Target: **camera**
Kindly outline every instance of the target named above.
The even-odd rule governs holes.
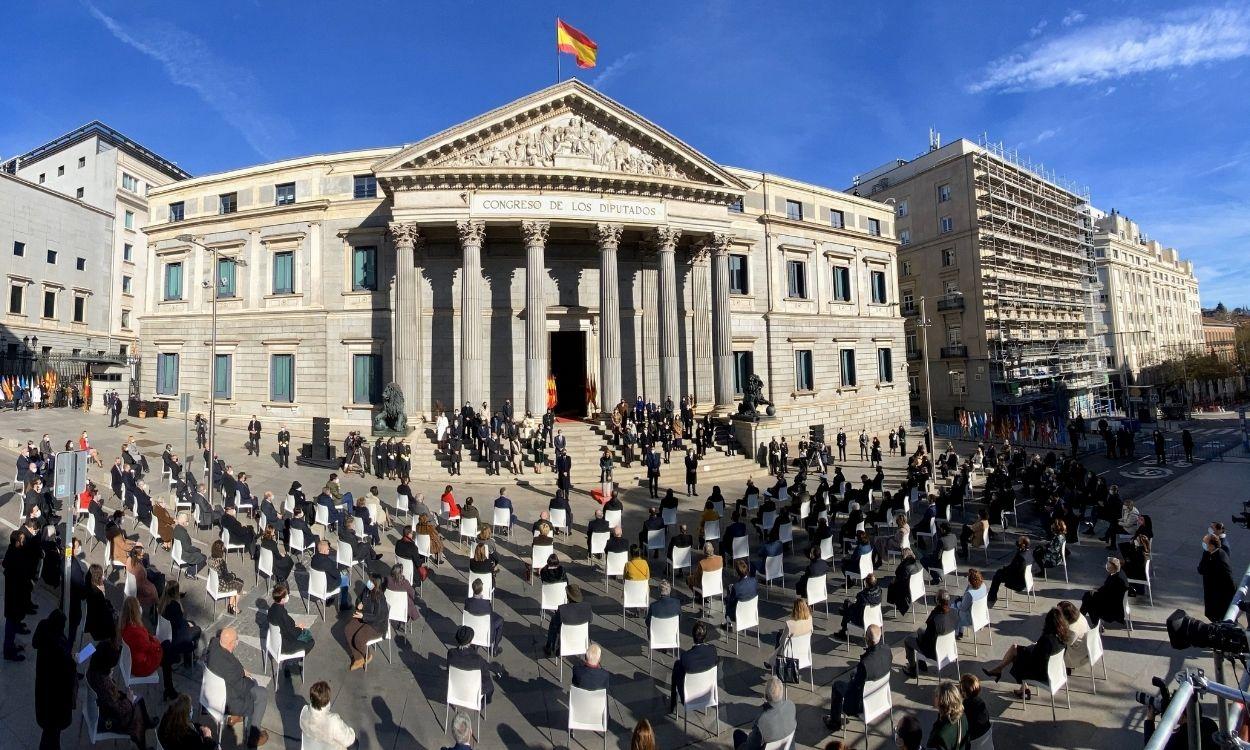
[[[1157,714],[1163,713],[1171,699],[1171,694],[1166,682],[1156,675],[1150,682],[1156,688],[1157,692],[1152,694],[1146,691],[1136,691],[1135,696],[1136,702],[1152,710]]]
[[[1250,642],[1245,631],[1234,622],[1207,623],[1188,616],[1184,610],[1178,609],[1165,621],[1170,644],[1174,649],[1181,650],[1191,648],[1210,648],[1230,657],[1250,653]]]

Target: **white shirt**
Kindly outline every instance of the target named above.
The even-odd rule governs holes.
[[[316,710],[310,705],[305,705],[301,712],[299,722],[302,735],[302,747],[306,750],[344,750],[356,741],[356,732],[336,714],[326,708]]]

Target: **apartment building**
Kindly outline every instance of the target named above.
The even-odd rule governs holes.
[[[108,313],[104,340],[95,342],[110,352],[126,356],[137,351],[139,317],[145,306],[145,281],[147,274],[147,240],[141,229],[148,223],[148,192],[150,188],[189,178],[189,174],[175,164],[99,121],[93,121],[5,162],[0,169],[47,190],[54,191],[114,216],[109,235],[91,243],[90,252],[107,254],[105,266],[107,282],[91,304]]]
[[[913,414],[924,415],[925,382],[929,381],[935,419],[940,422],[957,421],[963,409],[998,419],[1063,417],[1078,413],[1088,416],[1106,409],[1107,372],[1100,290],[1094,265],[1089,194],[1031,166],[997,144],[961,139],[943,146],[933,142],[928,152],[911,160],[897,159],[856,179],[849,191],[893,205],[899,242],[899,293],[906,324],[906,343]],[[926,332],[929,368],[922,367]]]
[[[1103,321],[1108,327],[1108,365],[1118,400],[1122,406],[1121,387],[1136,383],[1143,369],[1157,363],[1203,347],[1203,326],[1198,287],[1192,261],[1181,260],[1178,251],[1146,236],[1136,222],[1113,209],[1109,214],[1093,208],[1095,261],[1099,281],[1104,286],[1099,301],[1105,305]]]

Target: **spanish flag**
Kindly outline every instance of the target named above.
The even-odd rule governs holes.
[[[597,53],[597,45],[588,36],[557,18],[557,47],[559,52],[571,54],[575,56],[577,66],[581,68],[591,68],[595,66]]]

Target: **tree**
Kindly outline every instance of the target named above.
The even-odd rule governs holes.
[[[1226,320],[1230,317],[1226,306],[1223,302],[1218,302],[1214,310],[1214,317],[1222,320]]]

